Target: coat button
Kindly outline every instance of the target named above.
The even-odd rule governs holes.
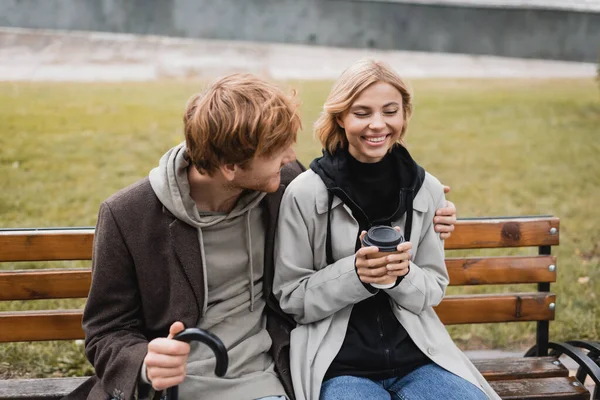
[[[430,356],[434,356],[436,353],[435,349],[431,347],[427,349],[427,351]]]

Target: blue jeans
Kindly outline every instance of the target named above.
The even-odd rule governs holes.
[[[397,400],[488,400],[487,395],[476,386],[464,379],[447,371],[435,364],[431,363],[421,367],[402,378],[393,378],[377,381],[366,378],[350,376],[340,376],[330,379],[323,383],[320,394],[320,400],[346,400],[350,399]]]

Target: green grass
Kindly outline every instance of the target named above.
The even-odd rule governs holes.
[[[558,296],[557,319],[551,325],[551,338],[557,341],[575,338],[600,338],[600,219],[600,140],[600,98],[595,82],[590,80],[420,80],[414,82],[416,107],[407,138],[410,151],[416,160],[444,183],[453,187],[449,198],[456,203],[460,216],[482,216],[552,214],[561,218],[561,244],[553,253],[558,256],[558,283],[552,286]],[[144,176],[153,168],[164,151],[182,140],[181,117],[187,98],[202,86],[199,82],[152,82],[146,83],[79,84],[49,83],[0,83],[0,227],[94,226],[99,203],[114,192]],[[92,371],[82,355],[81,345],[73,342],[0,345],[0,377],[75,375]],[[463,348],[524,348],[534,343],[534,323],[450,327],[452,334]],[[332,82],[290,82],[284,86],[297,88],[302,105],[304,129],[297,146],[298,158],[306,164],[321,151],[318,143],[312,138],[311,129]],[[0,303],[0,310],[40,309],[50,305],[68,308],[82,306],[83,300],[48,301]],[[0,269],[44,267],[34,263],[24,264],[4,263]]]

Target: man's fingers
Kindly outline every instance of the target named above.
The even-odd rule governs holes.
[[[443,185],[443,189],[445,194],[449,193],[451,189],[449,186]]]
[[[155,367],[147,368],[147,375],[148,379],[152,382],[156,382],[156,379],[161,379],[185,376],[186,374],[186,368],[185,364],[174,368],[167,368]]]
[[[185,328],[184,324],[182,322],[178,321],[176,321],[170,326],[168,338],[171,339],[178,333],[184,330]]]
[[[165,354],[161,354],[153,352],[149,352],[145,358],[145,362],[147,366],[153,367],[166,368],[176,368],[186,364],[188,358],[184,355],[174,356]]]
[[[185,374],[184,376],[170,377],[167,378],[157,377],[153,380],[151,380],[153,388],[157,391],[161,391],[180,384],[185,380]]]
[[[434,226],[434,230],[437,232],[442,233],[449,233],[454,231],[455,230],[455,226],[451,224],[448,225],[444,224],[437,224]]]
[[[437,209],[435,214],[441,216],[449,216],[456,217],[456,213],[457,211],[455,206],[453,202],[452,202],[448,200],[446,202],[446,206],[441,208]]]
[[[190,345],[185,342],[174,340],[166,338],[157,338],[148,343],[148,351],[169,356],[187,356],[190,351]]]
[[[455,216],[443,216],[439,215],[441,216],[435,216],[434,219],[434,223],[437,224],[441,224],[450,225],[455,223],[457,221],[456,220]]]
[[[440,233],[440,238],[443,240],[447,240],[450,236],[451,238],[451,233]]]

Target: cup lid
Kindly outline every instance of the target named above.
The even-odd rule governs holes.
[[[382,251],[394,251],[397,245],[404,241],[402,234],[393,228],[388,226],[372,226],[362,240],[365,246],[377,246]]]

